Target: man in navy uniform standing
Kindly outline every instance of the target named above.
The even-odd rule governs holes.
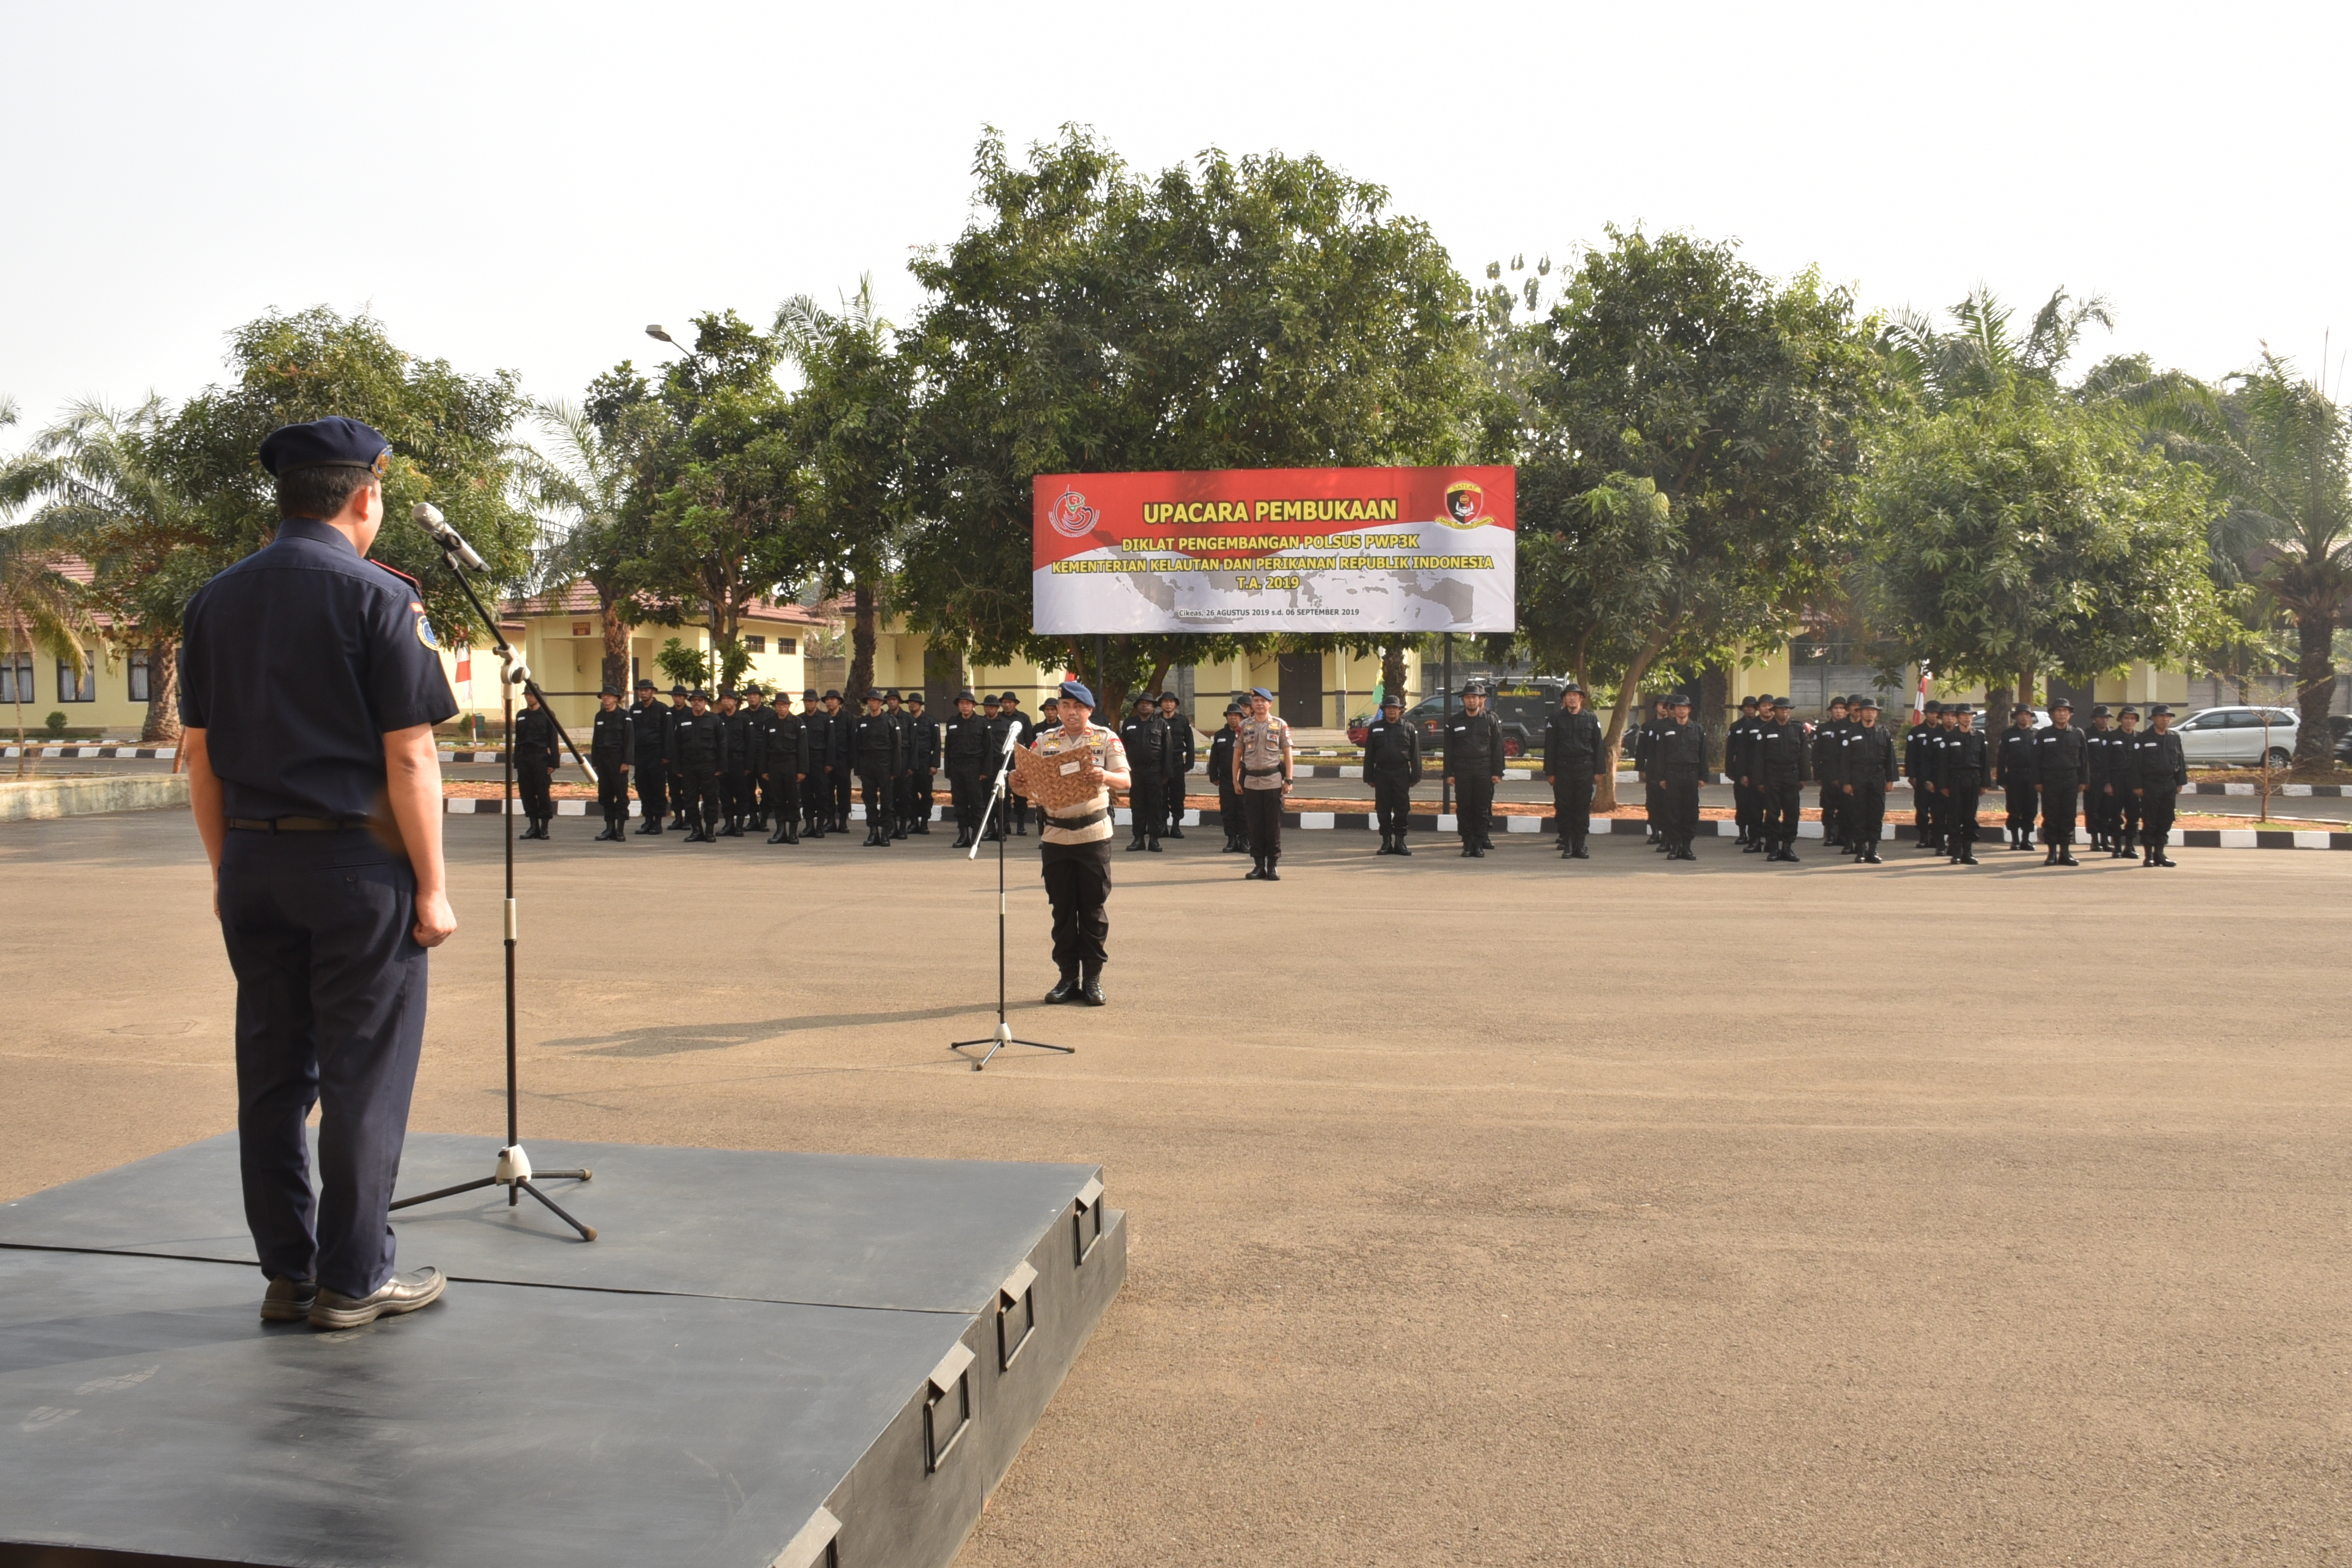
[[[1411,790],[1423,781],[1423,768],[1417,731],[1402,719],[1404,703],[1401,693],[1391,690],[1382,696],[1380,716],[1368,729],[1362,754],[1362,777],[1372,788],[1381,841],[1380,855],[1411,856],[1406,841],[1410,826]],[[1213,767],[1221,759],[1213,744]],[[1225,752],[1230,752],[1230,742],[1224,742]]]
[[[193,811],[215,877],[215,911],[237,984],[236,1053],[243,1206],[268,1285],[262,1318],[344,1329],[431,1304],[446,1284],[436,1268],[394,1273],[395,1244],[388,1221],[427,1008],[427,951],[455,933],[442,855],[440,778],[433,728],[458,712],[415,581],[365,559],[382,524],[390,443],[358,420],[333,417],[276,430],[260,445],[259,462],[276,479],[281,522],[275,542],[213,578],[188,602],[179,698]],[[319,1194],[310,1186],[304,1123],[314,1103],[320,1109]]]
[[[604,830],[596,837],[598,841],[624,842],[627,810],[628,771],[635,750],[634,724],[630,713],[621,707],[621,692],[609,684],[601,689],[598,711],[593,721],[590,758],[596,772],[600,811],[604,820]]]
[[[1159,699],[1160,714],[1167,729],[1164,798],[1167,817],[1166,837],[1182,839],[1181,822],[1186,810],[1186,780],[1198,763],[1196,742],[1191,717],[1181,713],[1182,701],[1175,692],[1163,692]]]
[[[1591,805],[1606,754],[1604,734],[1596,717],[1585,710],[1585,694],[1580,683],[1571,681],[1563,689],[1560,706],[1546,721],[1544,771],[1551,778],[1559,854],[1566,858],[1586,858]]]
[[[2080,864],[2072,854],[2078,803],[2088,774],[2088,750],[2084,733],[2072,728],[2072,703],[2061,695],[2050,700],[2051,726],[2036,732],[2035,774],[2042,799],[2045,866],[2076,866]]]
[[[662,832],[662,819],[667,814],[667,795],[664,755],[667,748],[668,710],[656,700],[656,687],[650,679],[641,679],[635,684],[635,700],[630,709],[634,750],[633,762],[642,821],[637,834],[656,837]]]

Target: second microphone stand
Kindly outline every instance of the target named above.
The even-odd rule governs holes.
[[[547,704],[545,697],[472,587],[455,549],[445,548],[444,559],[491,636],[499,662],[505,732],[502,813],[505,837],[504,961],[507,1137],[490,1175],[395,1201],[389,1207],[397,1210],[494,1186],[506,1186],[510,1209],[526,1192],[589,1242],[596,1239],[598,1231],[571,1215],[535,1184],[547,1179],[591,1180],[590,1168],[534,1171],[519,1138],[517,1019],[517,913],[514,842],[516,687],[538,698],[562,741],[594,783],[594,771]]]
[[[1007,903],[1006,882],[1006,846],[1009,837],[1002,818],[1008,795],[1008,782],[1013,763],[1013,750],[1007,747],[979,828],[982,837],[972,844],[968,859],[975,858],[992,818],[997,824],[999,976],[998,1024],[992,1037],[953,1043],[947,1048],[961,1056],[971,1047],[988,1047],[987,1052],[977,1059],[971,1058],[973,1071],[981,1071],[998,1052],[1008,1046],[1019,1046],[1063,1054],[1075,1054],[1076,1048],[1014,1037],[1007,1017],[1006,940]]]

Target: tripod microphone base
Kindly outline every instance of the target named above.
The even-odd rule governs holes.
[[[544,1179],[564,1179],[585,1182],[593,1178],[593,1169],[584,1168],[534,1172],[524,1149],[518,1143],[499,1150],[492,1175],[393,1202],[388,1207],[394,1211],[500,1184],[509,1188],[509,1207],[515,1206],[525,1191],[581,1236],[583,1241],[595,1241],[597,1231],[574,1217],[541,1190],[536,1182]]]
[[[976,1059],[970,1058],[973,1071],[980,1071],[1002,1049],[1008,1046],[1018,1046],[1063,1054],[1076,1054],[1076,1047],[1015,1038],[1013,1035],[1010,1023],[1000,1019],[993,1035],[983,1038],[953,1043],[947,1048],[961,1056],[970,1047],[987,1047],[986,1053]]]

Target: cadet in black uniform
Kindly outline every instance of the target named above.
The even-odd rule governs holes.
[[[2110,712],[2105,704],[2095,704],[2084,736],[2086,765],[2083,813],[2090,847],[2105,851],[2112,847],[2112,818],[2116,797],[2109,782],[2110,761],[2119,749],[2117,733],[2112,729]]]
[[[1423,770],[1418,734],[1412,726],[1402,721],[1402,695],[1392,691],[1383,696],[1379,717],[1368,727],[1363,750],[1362,776],[1372,788],[1382,855],[1411,856],[1406,841],[1411,810],[1410,791],[1423,781]],[[1229,758],[1221,758],[1219,745],[1213,742],[1211,765],[1213,773],[1222,759],[1230,772]],[[1230,752],[1231,722],[1220,737],[1225,752]]]
[[[688,712],[675,717],[670,728],[668,766],[688,834],[687,842],[715,843],[721,816],[720,774],[726,761],[724,731],[719,716],[710,711],[708,691],[698,689],[690,693]]]
[[[1859,722],[1849,729],[1843,748],[1841,793],[1846,795],[1849,806],[1849,845],[1859,864],[1882,864],[1877,847],[1882,840],[1887,792],[1899,774],[1893,737],[1879,726],[1880,707],[1876,697],[1866,695],[1860,700]]]
[[[1810,752],[1815,779],[1820,785],[1820,808],[1825,847],[1842,849],[1847,847],[1843,779],[1839,775],[1844,741],[1853,728],[1846,698],[1839,696],[1831,698],[1825,721],[1814,729]]]
[[[1167,728],[1165,804],[1167,808],[1166,837],[1182,839],[1182,818],[1186,810],[1186,781],[1197,764],[1197,744],[1191,718],[1181,714],[1181,703],[1176,693],[1162,693],[1159,700],[1160,716]]]
[[[1223,853],[1248,853],[1244,800],[1237,784],[1234,753],[1245,709],[1237,701],[1230,701],[1224,711],[1224,725],[1212,740],[1207,771],[1218,787],[1221,824],[1224,836]]]
[[[903,840],[908,835],[912,818],[912,756],[914,743],[911,722],[898,689],[890,689],[884,693],[885,714],[898,730],[900,768],[892,779],[889,797],[887,836],[894,840]]]
[[[844,707],[844,700],[838,689],[828,689],[823,697],[828,731],[826,803],[830,809],[829,828],[845,833],[849,827],[853,791],[854,758],[852,751],[856,715]]]
[[[2141,824],[2140,798],[2136,793],[2129,770],[2137,746],[2139,712],[2127,705],[2116,716],[2117,728],[2111,735],[2106,788],[2111,797],[2109,852],[2112,858],[2130,857],[2139,838]]]
[[[1726,731],[1725,772],[1732,784],[1738,846],[1745,847],[1759,840],[1757,794],[1750,781],[1754,734],[1760,721],[1759,700],[1751,694],[1740,702],[1740,717]]]
[[[718,837],[741,837],[752,788],[751,731],[748,721],[740,710],[739,696],[730,689],[720,691],[718,702],[718,720],[724,737],[719,779],[723,822]]]
[[[1131,770],[1130,807],[1131,835],[1127,849],[1160,852],[1160,837],[1166,823],[1165,792],[1168,726],[1159,714],[1153,697],[1139,694],[1130,718],[1120,729],[1120,740]]]
[[[513,736],[516,772],[522,809],[530,826],[518,837],[522,839],[547,839],[547,825],[555,813],[551,792],[551,773],[558,761],[558,741],[552,719],[535,694],[524,692],[524,708],[516,714]]]
[[[1661,851],[1668,850],[1668,843],[1660,827],[1661,805],[1661,787],[1654,757],[1657,730],[1670,722],[1668,697],[1662,695],[1653,700],[1650,712],[1636,733],[1633,755],[1637,777],[1643,789],[1643,806],[1648,845]]]
[[[2046,847],[2045,865],[2079,866],[2072,855],[2078,796],[2087,776],[2087,749],[2083,732],[2071,728],[2072,703],[2064,697],[2053,697],[2050,705],[2052,726],[2036,733],[2035,773],[2042,800],[2042,837]]]
[[[1588,841],[1591,805],[1605,756],[1605,738],[1597,717],[1585,710],[1585,694],[1580,685],[1571,681],[1564,688],[1560,706],[1547,721],[1544,741],[1544,771],[1551,779],[1559,852],[1564,858],[1589,858]]]
[[[1505,742],[1498,719],[1486,710],[1486,688],[1474,682],[1463,689],[1463,711],[1450,722],[1443,761],[1444,773],[1454,779],[1455,806],[1464,858],[1482,858],[1492,846],[1489,833],[1496,786],[1505,773]]]
[[[667,815],[665,756],[667,748],[668,710],[656,700],[656,688],[650,679],[641,679],[635,685],[635,700],[630,710],[633,746],[632,761],[642,820],[637,832],[642,836],[658,836],[662,831],[662,818]]]
[[[821,839],[830,828],[833,811],[831,764],[834,737],[833,722],[819,692],[814,687],[803,691],[802,719],[803,752],[807,767],[801,789],[804,837],[813,840]]]
[[[2140,813],[2143,865],[2148,867],[2175,867],[2165,852],[2174,819],[2179,791],[2189,783],[2183,744],[2170,731],[2171,709],[2161,703],[2150,706],[2150,731],[2135,736],[2127,758],[2129,782]]]
[[[901,770],[901,727],[883,711],[883,695],[869,689],[865,699],[866,713],[855,721],[850,733],[850,757],[860,784],[868,832],[862,847],[887,847],[891,841],[890,819],[893,787]]]
[[[1060,699],[1053,692],[1041,697],[1039,716],[1031,730],[1027,743],[1034,746],[1038,738],[1062,727]]]
[[[992,739],[995,752],[1001,752],[1006,734],[1013,735],[1015,746],[1029,746],[1036,731],[1026,715],[1020,711],[1016,693],[1007,690],[999,698],[997,712],[992,723]],[[1027,836],[1029,804],[1025,797],[1013,793],[1005,811],[1014,836]]]
[[[935,805],[935,779],[941,759],[940,726],[925,716],[926,697],[921,689],[911,689],[907,696],[911,749],[908,759],[912,784],[909,830],[917,836],[929,836]]]
[[[1953,731],[1946,736],[1939,762],[1939,806],[1946,814],[1949,863],[1973,866],[1979,863],[1972,851],[1978,830],[1977,815],[1989,759],[1988,738],[1974,729],[1972,708],[1967,703],[1950,705],[1947,711],[1958,713]]]
[[[761,740],[761,749],[754,763],[775,822],[768,844],[797,845],[803,807],[802,786],[809,770],[804,721],[791,710],[791,693],[779,689],[771,707],[770,723]]]
[[[1912,784],[1917,848],[1929,851],[1939,847],[1935,829],[1935,786],[1926,770],[1931,740],[1940,731],[1942,703],[1930,700],[1922,704],[1921,718],[1906,731],[1904,743],[1903,774]]]
[[[192,811],[215,878],[215,910],[236,984],[235,1061],[244,1211],[268,1284],[261,1318],[342,1330],[430,1304],[445,1287],[435,1268],[394,1274],[395,1242],[387,1222],[425,1020],[428,951],[457,929],[446,892],[439,769],[433,728],[458,712],[415,581],[365,559],[384,517],[381,483],[392,449],[379,433],[338,416],[276,430],[260,445],[260,465],[276,479],[280,523],[274,542],[215,575],[187,602],[180,655],[179,707]],[[304,1122],[319,1108],[318,1192],[314,1197]]]
[[[2036,804],[2033,768],[2035,744],[2032,708],[2020,703],[2012,708],[2011,726],[2002,731],[1992,752],[1992,777],[2003,787],[2010,848],[2017,850],[2030,849],[2030,838],[2034,824]]]
[[[1801,727],[1793,720],[1791,700],[1786,696],[1774,698],[1769,720],[1760,721],[1755,743],[1758,786],[1762,796],[1760,821],[1767,862],[1797,863],[1792,846],[1798,835],[1801,811],[1801,786],[1806,773],[1805,738]]]
[[[1700,789],[1706,773],[1706,742],[1703,730],[1692,721],[1693,701],[1686,692],[1671,698],[1671,716],[1654,733],[1652,753],[1660,785],[1661,830],[1667,841],[1669,859],[1696,861],[1694,846],[1700,820]]]
[[[744,719],[747,734],[744,771],[746,776],[744,806],[745,825],[750,831],[764,831],[767,827],[767,816],[772,803],[767,793],[760,761],[765,754],[766,742],[774,716],[764,700],[764,689],[754,681],[744,688],[740,716]]]
[[[956,715],[946,723],[942,756],[949,781],[952,808],[959,829],[952,848],[970,848],[976,839],[993,769],[999,759],[991,750],[991,721],[979,711],[977,697],[969,688],[955,694]]]
[[[621,691],[609,685],[601,689],[599,710],[593,721],[590,759],[596,774],[599,803],[605,827],[596,837],[598,841],[625,842],[628,799],[628,771],[635,750],[632,716],[621,707]]]

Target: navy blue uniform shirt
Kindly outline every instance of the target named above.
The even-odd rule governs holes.
[[[446,721],[458,711],[415,582],[358,555],[343,534],[321,521],[287,519],[274,542],[219,574],[192,596],[185,613],[179,699],[183,724],[205,730],[209,761],[222,784],[226,816],[257,820],[289,816],[364,818],[375,814],[387,783],[383,736],[392,731]]]

